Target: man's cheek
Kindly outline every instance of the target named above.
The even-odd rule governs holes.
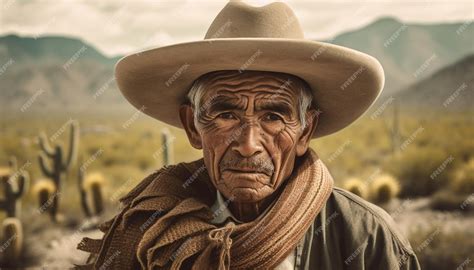
[[[285,130],[274,137],[272,142],[269,147],[271,158],[276,170],[273,175],[274,179],[274,185],[278,185],[288,174],[288,170],[294,168],[288,163],[293,161],[292,155],[295,155],[295,139],[291,136],[291,132]]]
[[[209,148],[218,150],[224,148],[231,143],[229,134],[224,132],[221,132],[217,131],[219,132],[215,132],[204,134],[203,135],[203,140],[208,147]]]

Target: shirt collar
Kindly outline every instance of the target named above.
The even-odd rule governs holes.
[[[221,193],[216,189],[216,199],[214,203],[211,207],[211,209],[213,212],[213,217],[214,217],[211,223],[216,224],[220,224],[227,220],[227,219],[231,219],[234,223],[239,224],[243,223],[243,222],[237,219],[231,212],[228,207],[230,200],[223,197]]]

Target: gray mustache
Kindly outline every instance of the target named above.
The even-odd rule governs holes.
[[[265,174],[271,176],[274,171],[274,166],[272,162],[267,160],[261,159],[250,159],[252,160],[246,159],[242,160],[242,159],[231,159],[226,160],[222,160],[220,164],[219,163],[219,168],[221,172],[228,169],[233,170],[250,170]]]

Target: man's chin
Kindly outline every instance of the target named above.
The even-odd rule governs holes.
[[[266,197],[271,194],[270,188],[267,186],[257,190],[251,187],[238,187],[233,189],[230,196],[232,197],[234,202],[241,203],[254,203],[258,202],[262,200]]]
[[[257,190],[263,188],[268,187],[272,180],[272,177],[267,175],[263,173],[253,172],[249,173],[243,172],[237,172],[225,171],[221,173],[221,181],[225,181],[235,188],[240,187],[244,188],[247,187],[252,188]]]

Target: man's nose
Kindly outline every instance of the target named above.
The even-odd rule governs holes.
[[[232,150],[237,152],[243,157],[251,157],[260,153],[263,151],[263,147],[260,141],[260,129],[258,125],[252,124],[244,124],[241,128],[241,132],[237,134]]]

